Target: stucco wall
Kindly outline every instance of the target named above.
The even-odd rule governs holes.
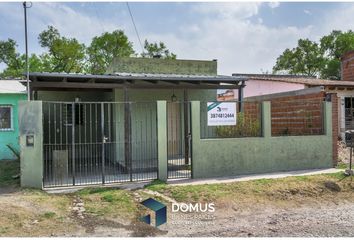
[[[248,80],[250,81],[246,81],[246,85],[244,89],[244,98],[263,95],[277,93],[292,91],[304,89],[306,88],[304,84],[280,82],[281,81],[273,81],[265,80],[267,81],[255,80]],[[234,94],[236,100],[238,97],[238,91],[234,89]]]
[[[309,136],[299,136],[271,137],[270,108],[270,103],[264,103],[262,116],[263,128],[263,137],[224,139],[200,139],[200,102],[192,102],[192,143],[193,155],[192,166],[194,178],[199,178],[216,177],[260,173],[296,170],[322,168],[327,168],[332,167],[332,132],[331,103],[325,103],[325,135]]]
[[[20,135],[21,157],[21,187],[29,187],[42,188],[43,168],[43,135],[42,112],[42,101],[19,101],[19,123]],[[33,136],[34,141],[32,146],[27,146],[27,136]]]
[[[27,99],[25,94],[0,94],[0,105],[8,105],[12,106],[13,111],[12,112],[12,130],[3,130],[5,131],[0,130],[0,160],[8,159],[12,160],[17,158],[7,146],[8,144],[12,146],[16,151],[20,151],[19,140],[18,116],[18,101]]]

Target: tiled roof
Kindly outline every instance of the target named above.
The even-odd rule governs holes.
[[[0,80],[0,94],[8,93],[6,94],[13,93],[26,93],[26,88],[25,86],[21,84],[19,80]]]
[[[248,81],[254,80],[265,81],[275,81],[291,83],[299,84],[303,84],[309,86],[330,86],[345,87],[349,87],[353,86],[354,88],[354,81],[331,80],[322,79],[306,77],[302,76],[280,75],[255,74],[233,74],[233,76],[245,77]]]

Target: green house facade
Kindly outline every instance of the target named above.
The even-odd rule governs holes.
[[[31,101],[21,101],[19,110],[21,157],[21,185],[40,188],[61,187],[118,183],[138,181],[218,177],[246,174],[309,169],[330,167],[332,150],[331,139],[330,103],[323,104],[323,119],[326,123],[324,132],[317,136],[298,136],[276,137],[270,136],[271,128],[270,104],[266,102],[247,103],[242,100],[243,90],[247,83],[245,78],[217,74],[217,61],[174,60],[130,58],[132,59],[116,59],[105,75],[53,73],[30,73]],[[209,105],[219,106],[212,111],[230,112],[238,117],[233,127],[209,124]],[[216,92],[220,89],[235,89],[239,90],[238,99],[226,103],[218,102]]]
[[[25,88],[19,81],[13,80],[0,80],[0,160],[13,160],[18,159],[17,153],[18,154],[20,153],[19,138],[18,111],[18,102],[26,99]]]

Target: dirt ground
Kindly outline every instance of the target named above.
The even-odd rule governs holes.
[[[354,202],[341,200],[334,202],[322,201],[315,204],[303,204],[286,207],[260,204],[241,209],[236,206],[232,206],[217,208],[214,219],[209,221],[209,224],[185,224],[173,225],[168,223],[163,229],[168,231],[167,236],[188,237],[279,237],[354,237],[354,231]],[[194,217],[190,216],[188,218],[192,219]]]
[[[118,189],[103,189],[87,190],[83,192],[67,194],[48,194],[38,190],[1,187],[0,196],[0,237],[13,236],[24,236],[28,237],[43,236],[84,237],[92,236],[99,237],[129,237],[162,236],[195,237],[211,237],[215,236],[234,237],[274,236],[283,237],[354,237],[354,184],[350,178],[343,179],[339,176],[331,176],[327,176],[290,178],[274,180],[264,180],[220,185],[180,187],[172,187],[168,185],[158,186],[154,191],[147,188],[129,191]],[[142,223],[137,219],[147,213],[138,202],[147,197],[152,197],[166,203],[168,207],[168,221],[158,228]],[[206,203],[211,202],[215,204],[215,212],[184,213],[171,211],[171,202],[197,202]]]

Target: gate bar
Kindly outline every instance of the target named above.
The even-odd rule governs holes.
[[[72,103],[72,176],[73,184],[75,187],[75,103]]]
[[[104,123],[104,103],[101,103],[101,129],[102,135],[101,133],[102,139],[102,157],[101,161],[102,167],[102,184],[106,183],[105,182],[105,140]]]
[[[188,95],[187,90],[184,90],[184,107],[183,105],[184,111],[184,138],[185,154],[184,158],[185,160],[185,164],[189,164],[189,140],[190,136],[189,129],[189,123],[188,118],[189,112],[188,110],[189,106],[188,99]]]

